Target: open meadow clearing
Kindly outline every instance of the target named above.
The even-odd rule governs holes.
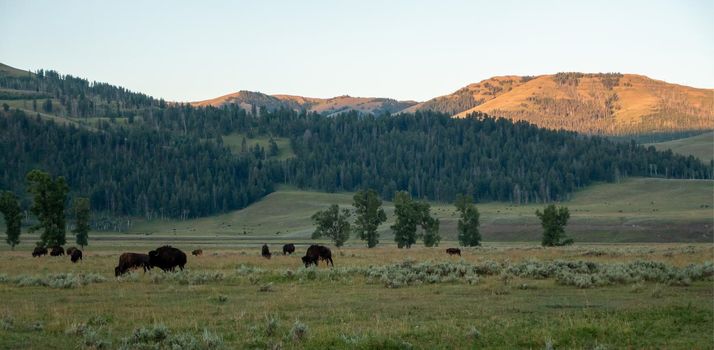
[[[196,258],[189,253],[195,246],[175,243],[190,256],[184,272],[166,273],[156,269],[146,273],[140,270],[116,279],[113,272],[121,251],[147,252],[157,246],[121,247],[121,242],[86,248],[83,262],[72,264],[66,256],[31,258],[28,244],[23,244],[17,251],[0,251],[0,348],[162,348],[287,348],[419,349],[448,348],[641,348],[704,349],[714,344],[714,281],[714,248],[711,244],[581,245],[548,249],[532,244],[485,243],[481,248],[462,248],[462,256],[449,256],[443,251],[456,242],[444,242],[437,248],[398,249],[389,243],[372,249],[357,247],[332,248],[335,267],[303,268],[300,259],[307,247],[300,245],[291,257],[277,254],[282,246],[272,243],[273,258],[261,258],[259,245],[227,248],[212,247]]]

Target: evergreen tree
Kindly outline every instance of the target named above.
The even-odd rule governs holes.
[[[480,223],[480,215],[478,210],[472,202],[473,200],[471,196],[458,195],[455,204],[460,217],[457,224],[458,238],[461,245],[466,246],[480,246],[481,236],[479,229]]]
[[[53,109],[52,100],[47,98],[43,104],[43,110],[47,113],[51,113]]]
[[[337,247],[341,247],[348,239],[351,231],[351,226],[349,222],[350,212],[348,209],[343,209],[342,212],[337,204],[333,204],[327,209],[323,211],[319,211],[312,216],[312,219],[316,226],[316,228],[312,235],[313,239],[324,237],[328,237],[334,242]]]
[[[30,231],[34,231],[42,229],[41,238],[42,243],[47,246],[61,246],[66,243],[65,206],[66,199],[69,189],[64,178],[60,176],[53,180],[51,176],[47,173],[39,170],[32,170],[26,175],[28,191],[34,196],[31,211],[37,218],[39,223],[31,228]]]
[[[20,243],[21,225],[21,211],[17,196],[13,192],[5,191],[0,197],[0,212],[4,215],[4,219],[6,224],[6,234],[7,236],[6,241],[10,246],[13,251],[16,245]]]
[[[279,149],[277,144],[275,140],[271,137],[269,140],[269,156],[274,157],[278,155],[279,153]]]
[[[355,228],[357,233],[361,240],[366,240],[368,248],[374,248],[379,242],[379,234],[377,230],[379,226],[387,220],[386,215],[382,207],[382,201],[375,190],[369,189],[367,190],[361,190],[354,195],[353,200],[353,205],[356,209],[357,217],[355,223]]]
[[[73,232],[76,236],[76,243],[82,247],[83,250],[88,243],[88,233],[90,229],[89,223],[90,215],[90,204],[88,198],[78,197],[80,198],[75,198],[73,207],[75,219],[75,228]]]
[[[565,237],[565,233],[564,229],[570,216],[568,208],[563,206],[557,208],[553,203],[545,208],[543,212],[536,210],[536,215],[540,218],[543,230],[542,246],[559,246],[572,244],[573,240]]]

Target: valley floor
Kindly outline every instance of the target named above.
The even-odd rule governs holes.
[[[123,248],[86,248],[84,261],[72,265],[66,257],[31,258],[29,250],[0,252],[0,349],[30,348],[57,349],[102,347],[115,348],[212,348],[301,348],[396,349],[511,348],[648,348],[693,349],[709,348],[714,342],[714,281],[714,247],[710,244],[589,245],[547,249],[530,245],[488,244],[481,248],[463,248],[462,257],[448,257],[443,250],[454,242],[448,242],[439,248],[397,249],[393,247],[333,249],[335,267],[303,268],[300,259],[304,246],[292,256],[275,255],[269,260],[259,257],[259,247],[204,249],[204,256],[189,256],[186,272],[135,272],[116,280],[112,271]],[[153,246],[134,246],[133,251],[148,251]]]

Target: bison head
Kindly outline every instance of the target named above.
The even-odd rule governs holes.
[[[116,266],[114,270],[115,272],[115,277],[119,277],[121,273],[120,272],[120,267],[118,266]]]
[[[309,267],[310,262],[310,258],[309,260],[308,256],[303,256],[302,258],[303,264],[304,262],[305,267]]]

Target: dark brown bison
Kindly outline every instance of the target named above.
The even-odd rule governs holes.
[[[283,245],[283,254],[285,255],[289,255],[295,252],[295,245],[293,244],[287,244]]]
[[[48,251],[46,247],[44,247],[38,246],[34,248],[32,254],[33,257],[38,257],[49,254],[48,253]]]
[[[446,251],[447,254],[452,255],[457,255],[461,256],[461,252],[459,248],[447,248]]]
[[[308,249],[305,256],[301,258],[306,267],[308,267],[313,264],[318,267],[318,261],[322,260],[326,261],[327,265],[334,265],[332,258],[331,250],[325,246],[317,245],[311,245]]]
[[[202,249],[197,249],[192,251],[192,255],[197,256],[199,256],[203,254],[203,253]]]
[[[176,248],[169,246],[163,246],[149,252],[149,257],[151,265],[161,268],[164,271],[174,271],[177,266],[182,270],[183,270],[187,260],[186,254],[182,251]]]
[[[269,248],[267,244],[262,245],[261,254],[264,258],[270,259],[271,258],[271,254],[269,250]]]
[[[82,260],[82,255],[83,257],[82,251],[76,248],[75,247],[69,255],[70,255],[72,263],[76,263],[78,260]]]
[[[54,246],[56,247],[52,247],[52,249],[50,253],[51,256],[61,256],[65,254],[64,249],[60,246]]]
[[[143,268],[144,272],[151,269],[152,267],[150,263],[149,255],[140,253],[122,253],[119,258],[119,264],[115,268],[115,276],[119,276],[134,268]]]
[[[72,252],[77,249],[77,248],[73,246],[68,248],[65,251],[66,255],[71,256]]]

